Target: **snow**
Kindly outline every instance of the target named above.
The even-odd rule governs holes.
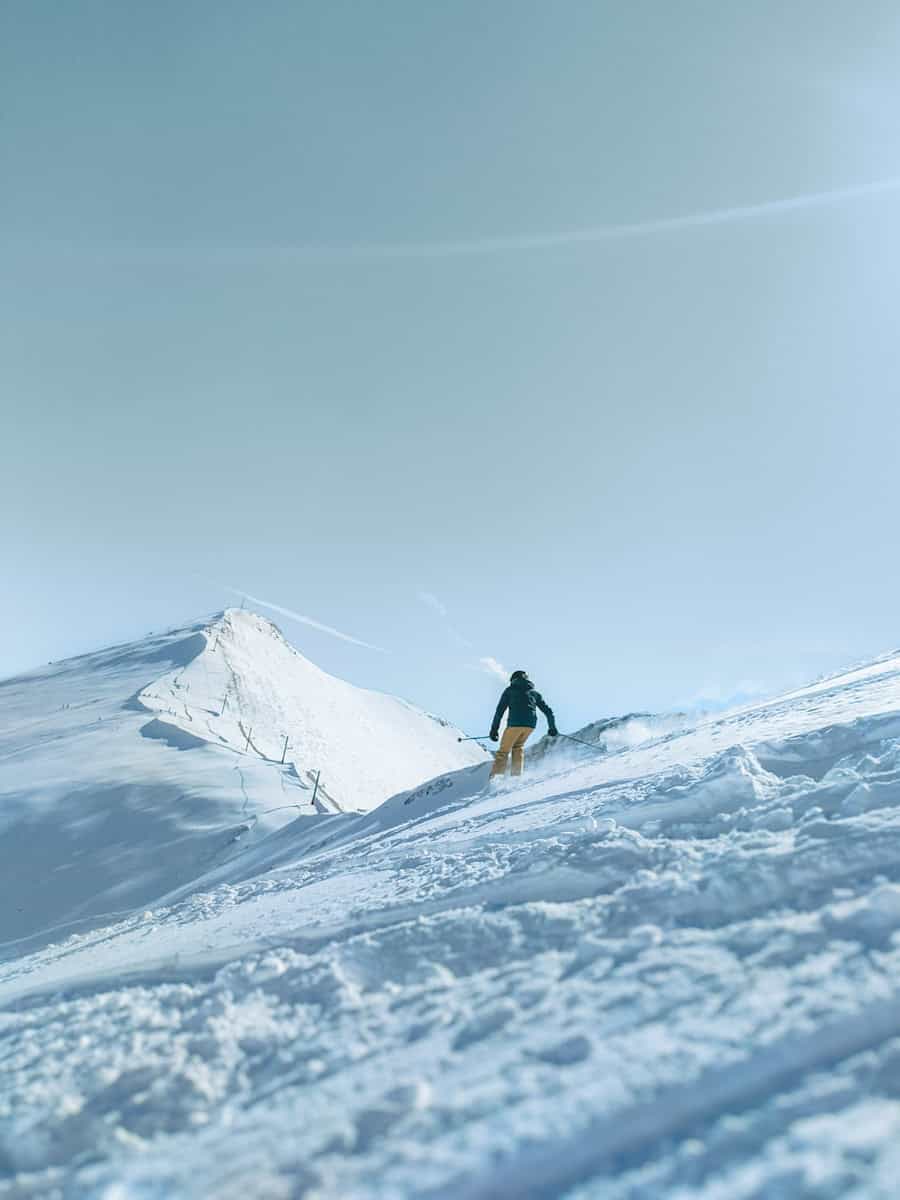
[[[531,762],[539,761],[549,754],[562,755],[576,761],[592,757],[599,751],[612,752],[623,750],[689,727],[691,722],[686,713],[653,714],[647,713],[630,713],[623,716],[602,719],[591,723],[561,738],[542,737],[528,748]]]
[[[473,743],[458,743],[459,730],[393,697],[356,688],[323,672],[290,646],[271,622],[253,613],[232,609],[205,622],[64,662],[0,684],[0,944],[94,922],[99,914],[115,915],[146,905],[301,814],[306,823],[343,808],[364,809],[442,771],[486,760],[486,753]],[[52,886],[33,887],[36,879],[52,881]]]
[[[310,780],[318,770],[322,776],[321,791],[344,800],[337,808],[370,809],[398,791],[448,769],[484,759],[484,751],[472,743],[459,745],[460,731],[447,722],[428,715],[391,695],[363,690],[325,673],[288,644],[273,623],[252,613],[230,610],[207,631],[212,646],[140,691],[138,698],[143,707],[163,715],[167,727],[177,730],[176,738],[186,735],[253,752],[269,765],[279,762],[287,736],[287,760]]]
[[[94,765],[66,801],[71,828],[84,824],[85,844],[104,831],[87,785],[155,779],[159,806],[176,806],[175,787],[236,805],[210,761],[253,761],[261,779],[277,779],[278,734],[289,717],[298,742],[330,762],[332,810],[254,828],[185,879],[149,872],[145,902],[116,918],[95,913],[74,931],[46,932],[57,886],[72,889],[62,868],[6,894],[24,908],[40,903],[27,943],[5,947],[0,973],[0,1197],[127,1200],[185,1197],[374,1200],[534,1197],[573,1200],[766,1200],[770,1197],[895,1197],[900,1127],[900,656],[716,719],[654,723],[599,753],[557,750],[536,758],[523,782],[487,786],[487,764],[477,753],[400,784],[394,797],[364,813],[336,810],[370,807],[371,768],[384,781],[397,763],[349,756],[346,740],[342,689],[321,688],[334,707],[318,731],[306,701],[319,676],[305,661],[289,686],[282,648],[256,617],[230,614],[224,645],[205,633],[207,685],[190,632],[64,665],[5,686],[1,778],[7,831],[31,813],[35,837],[48,838],[73,754]],[[77,677],[105,720],[39,715]],[[237,671],[242,724],[209,701],[225,677],[225,662]],[[404,706],[360,702],[369,722],[429,721]],[[140,738],[150,714],[121,706],[136,694],[175,733]],[[407,732],[398,731],[389,751],[408,764]],[[114,893],[115,855],[100,894]],[[252,721],[257,752],[240,747]]]

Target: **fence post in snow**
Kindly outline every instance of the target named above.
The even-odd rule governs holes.
[[[288,745],[288,735],[284,735],[284,742],[282,754],[280,762],[283,765],[285,761],[286,752]]]

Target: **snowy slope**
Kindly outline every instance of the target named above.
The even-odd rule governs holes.
[[[369,810],[396,792],[449,769],[485,760],[485,752],[473,743],[458,744],[459,730],[445,721],[429,715],[396,697],[359,688],[325,673],[291,646],[272,622],[253,613],[230,609],[208,629],[210,646],[189,663],[143,688],[138,698],[142,705],[188,734],[248,752],[269,763],[279,762],[287,735],[286,762],[294,764],[300,777],[311,781],[318,771],[326,794],[335,798],[339,809]]]
[[[334,813],[273,829],[166,905],[7,961],[1,969],[0,1196],[130,1200],[170,1197],[377,1200],[513,1197],[577,1200],[754,1200],[831,1197],[894,1200],[900,1149],[900,655],[792,694],[592,759],[545,758],[523,785],[486,793],[484,764],[436,778],[363,815]]]
[[[457,742],[458,731],[392,697],[358,689],[321,671],[290,646],[273,624],[253,613],[231,610],[209,621],[56,664],[0,685],[0,943],[26,938],[60,926],[75,927],[149,903],[301,813],[306,821],[344,807],[366,808],[442,770],[484,760],[483,750]],[[283,765],[284,733],[289,739]]]
[[[640,712],[596,720],[566,736],[553,739],[545,735],[528,747],[528,759],[534,763],[540,762],[546,755],[561,756],[579,761],[596,753],[612,753],[644,743],[687,728],[691,723],[686,713],[669,713],[657,714]]]

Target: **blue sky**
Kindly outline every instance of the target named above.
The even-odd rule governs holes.
[[[473,728],[488,721],[498,681],[482,659],[531,670],[569,727],[624,709],[662,708],[786,685],[898,643],[896,557],[900,191],[864,189],[900,177],[896,137],[900,16],[892,3],[603,3],[305,4],[31,2],[7,4],[0,19],[0,405],[0,523],[7,570],[0,598],[0,674],[171,625],[253,594],[355,640],[271,613],[314,661],[359,683],[394,691]]]

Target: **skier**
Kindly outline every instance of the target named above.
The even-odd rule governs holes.
[[[524,759],[524,746],[537,724],[537,709],[541,710],[547,719],[549,737],[558,736],[553,712],[537,691],[525,671],[516,669],[511,675],[509,685],[501,695],[491,727],[490,740],[498,742],[500,721],[508,709],[508,719],[499,748],[496,752],[490,778],[504,775],[510,753],[512,758],[511,773],[514,777],[522,774]]]

